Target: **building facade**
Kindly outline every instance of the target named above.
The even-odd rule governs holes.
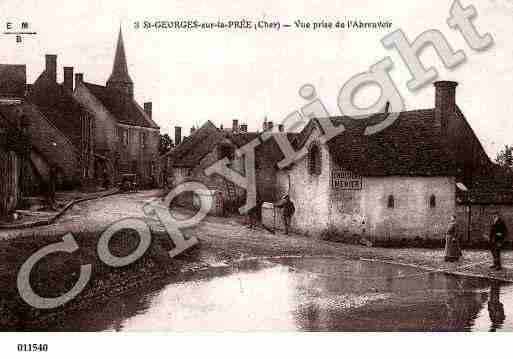
[[[142,186],[155,186],[158,178],[158,151],[160,139],[160,128],[152,119],[152,102],[145,103],[143,108],[134,100],[134,84],[128,73],[128,69],[122,34],[120,29],[116,50],[112,73],[105,86],[86,82],[82,73],[75,74],[75,84],[74,97],[94,117],[94,166],[96,174],[111,183],[118,182],[123,174],[136,174]]]
[[[402,112],[390,126],[372,135],[365,135],[365,128],[381,122],[390,114],[375,114],[365,120],[353,121],[345,116],[311,120],[293,143],[295,150],[304,152],[305,156],[277,174],[277,184],[278,197],[288,193],[297,208],[292,220],[292,228],[298,232],[318,236],[330,233],[341,238],[354,238],[360,241],[378,243],[399,243],[404,239],[434,242],[443,240],[451,216],[457,216],[460,226],[464,223],[456,197],[460,188],[475,188],[480,185],[476,179],[491,175],[492,164],[462,113],[456,105],[455,94],[456,82],[443,81],[435,83],[435,109]],[[319,139],[325,134],[324,129],[328,127],[325,121],[330,121],[330,125],[346,127],[344,131],[324,143]],[[265,205],[263,216],[268,225],[274,225],[277,216],[272,205]],[[278,219],[277,227],[282,225]]]
[[[43,150],[46,152],[59,152],[47,156],[49,165],[57,168],[65,188],[73,188],[94,184],[94,119],[91,113],[74,98],[73,91],[73,67],[63,67],[63,83],[57,83],[57,55],[45,55],[45,70],[41,73],[33,84],[29,86],[27,93],[27,102],[33,104],[33,112],[31,118],[36,117],[36,112],[46,119],[49,125],[41,121],[31,121],[33,126],[39,124],[33,131],[33,137],[36,142],[39,138],[48,137],[48,141],[42,141],[41,146],[51,147]],[[57,131],[63,136],[57,136]],[[52,141],[49,137],[55,138]]]
[[[51,168],[56,169],[57,179],[57,188],[72,188],[80,185],[83,179],[84,169],[91,165],[83,161],[85,152],[90,150],[92,138],[82,138],[80,132],[83,127],[83,123],[87,122],[87,127],[91,126],[91,118],[88,114],[77,102],[73,100],[71,92],[64,91],[63,85],[57,84],[55,76],[56,72],[56,56],[47,54],[46,69],[31,86],[26,84],[26,65],[2,65],[0,73],[0,118],[4,127],[24,134],[26,138],[27,152],[19,158],[20,192],[23,196],[30,196],[42,193],[47,185]],[[7,139],[12,142],[20,142],[11,135]]]
[[[214,205],[213,214],[236,213],[246,200],[246,191],[229,180],[218,174],[206,175],[205,170],[220,160],[227,159],[230,168],[244,176],[246,164],[244,156],[236,156],[236,150],[255,140],[259,142],[255,150],[255,162],[257,202],[275,201],[277,162],[283,158],[278,146],[273,140],[263,142],[259,137],[259,132],[248,132],[245,124],[239,125],[238,120],[233,120],[232,128],[217,128],[212,122],[208,121],[199,128],[191,131],[190,136],[182,141],[180,127],[175,127],[175,148],[161,156],[161,169],[168,187],[172,187],[187,181],[194,181],[202,183],[210,190]]]

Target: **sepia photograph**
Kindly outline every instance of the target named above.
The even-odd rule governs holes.
[[[513,45],[510,30],[513,18],[512,0],[375,1],[367,0],[257,2],[189,0],[131,2],[95,0],[77,3],[68,1],[4,0],[0,1],[0,330],[5,338],[2,347],[14,357],[30,351],[61,358],[56,342],[36,338],[36,333],[93,333],[90,344],[113,337],[133,342],[160,332],[171,343],[175,333],[219,333],[224,340],[237,341],[237,333],[297,333],[285,341],[290,345],[315,338],[314,332],[360,333],[370,341],[377,333],[479,332],[466,339],[513,331]],[[346,337],[331,337],[335,348]],[[255,338],[253,345],[269,341]]]

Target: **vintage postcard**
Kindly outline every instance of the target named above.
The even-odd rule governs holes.
[[[508,0],[384,1],[357,0],[272,2],[149,0],[142,2],[91,0],[77,3],[68,1],[1,0],[0,11],[0,330],[6,332],[112,332],[159,333],[238,332],[489,332],[513,330],[513,105],[513,41],[509,32],[513,14],[513,2]],[[11,353],[53,352],[50,342],[16,339]]]

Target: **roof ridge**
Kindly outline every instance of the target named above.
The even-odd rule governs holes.
[[[83,82],[86,88],[90,90],[92,96],[93,96],[108,110],[118,123],[123,124],[148,128],[159,128],[159,126],[151,119],[146,115],[143,108],[139,105],[135,99],[122,91],[110,87],[87,82]],[[130,106],[130,111],[125,111],[127,110],[126,106]]]
[[[397,112],[375,112],[363,115],[355,116],[344,115],[321,117],[315,117],[311,118],[309,122],[313,120],[317,120],[338,119],[348,118],[361,119],[370,118],[370,117],[379,115],[388,114],[408,114],[418,112],[428,112],[436,110],[433,108],[422,108],[424,109],[419,109],[409,110]]]

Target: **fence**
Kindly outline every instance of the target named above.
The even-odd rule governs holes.
[[[0,216],[4,216],[13,210],[18,205],[19,191],[19,178],[18,174],[19,170],[19,160],[16,154],[12,151],[6,152],[0,149]]]

